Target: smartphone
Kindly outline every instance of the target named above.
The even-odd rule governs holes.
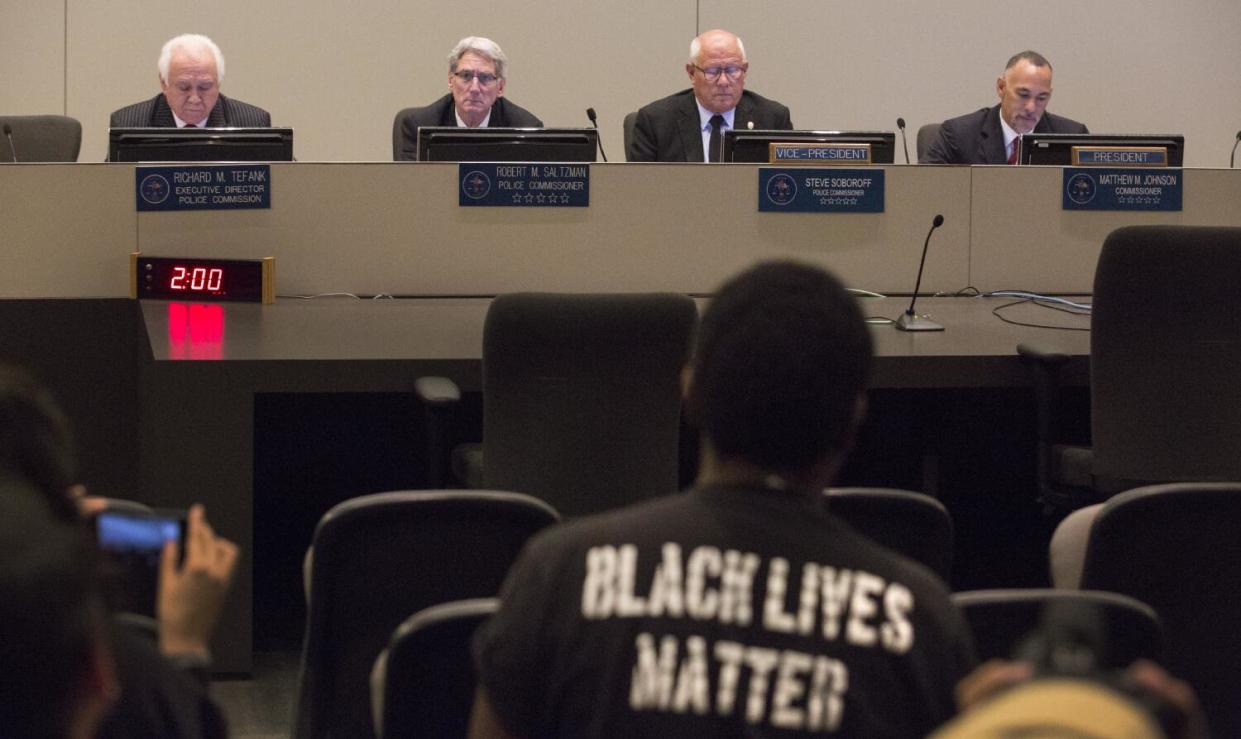
[[[151,616],[155,615],[160,556],[165,542],[171,540],[177,543],[178,563],[184,557],[186,511],[182,510],[162,510],[147,514],[106,510],[96,515],[95,530],[97,544],[104,558],[109,581],[112,604],[115,609]]]

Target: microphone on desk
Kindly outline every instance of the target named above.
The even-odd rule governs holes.
[[[944,223],[944,218],[942,214],[938,214],[934,217],[932,225],[926,236],[915,287],[909,308],[897,320],[894,324],[898,330],[907,331],[941,331],[945,329],[942,325],[922,317],[917,316],[914,311],[915,302],[917,298],[930,239],[933,232]]]
[[[901,135],[904,152],[905,163],[910,165],[910,159],[907,145],[906,132],[906,123],[903,117],[897,117],[896,124],[900,131]]]
[[[9,144],[12,160],[13,163],[17,163],[16,151],[13,143],[12,130],[11,125],[6,122],[3,126],[3,132],[7,139]]]
[[[598,128],[596,112],[593,107],[587,107],[586,112],[587,116],[597,132],[598,132]],[[597,139],[599,150],[605,164],[608,160],[604,151],[601,137]]]
[[[1234,168],[1235,159],[1235,155],[1237,148],[1238,144],[1241,144],[1241,131],[1239,131],[1236,136],[1236,140],[1232,149],[1230,156],[1230,168]],[[6,125],[6,133],[8,129]]]

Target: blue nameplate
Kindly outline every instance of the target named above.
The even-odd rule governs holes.
[[[774,163],[799,163],[828,165],[832,164],[855,165],[872,163],[871,145],[865,143],[843,144],[813,143],[770,143],[769,148],[769,162]]]
[[[1180,168],[1162,169],[1112,169],[1067,167],[1063,171],[1063,210],[1128,211],[1182,211],[1183,172]]]
[[[459,168],[459,206],[560,207],[589,207],[589,166],[584,163],[460,163]]]
[[[136,202],[138,211],[182,211],[238,209],[271,209],[271,188],[270,165],[231,164],[206,166],[200,165],[141,167],[135,168]]]
[[[823,212],[846,213],[882,213],[885,209],[885,172],[881,169],[814,169],[802,168],[788,169],[759,167],[758,202],[760,212]]]
[[[1071,148],[1073,166],[1147,167],[1168,167],[1168,153],[1166,147],[1112,146],[1075,146]]]

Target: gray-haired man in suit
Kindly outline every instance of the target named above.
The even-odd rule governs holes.
[[[218,46],[208,37],[195,34],[185,34],[171,39],[163,46],[158,62],[161,93],[151,99],[121,108],[111,114],[110,127],[270,127],[272,118],[267,111],[252,105],[226,97],[219,92],[225,70],[225,60]]]

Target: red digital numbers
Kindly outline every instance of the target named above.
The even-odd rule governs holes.
[[[183,266],[173,266],[172,271],[172,276],[169,282],[169,290],[183,290],[215,292],[221,290],[223,279],[223,268],[196,267],[187,269]]]

